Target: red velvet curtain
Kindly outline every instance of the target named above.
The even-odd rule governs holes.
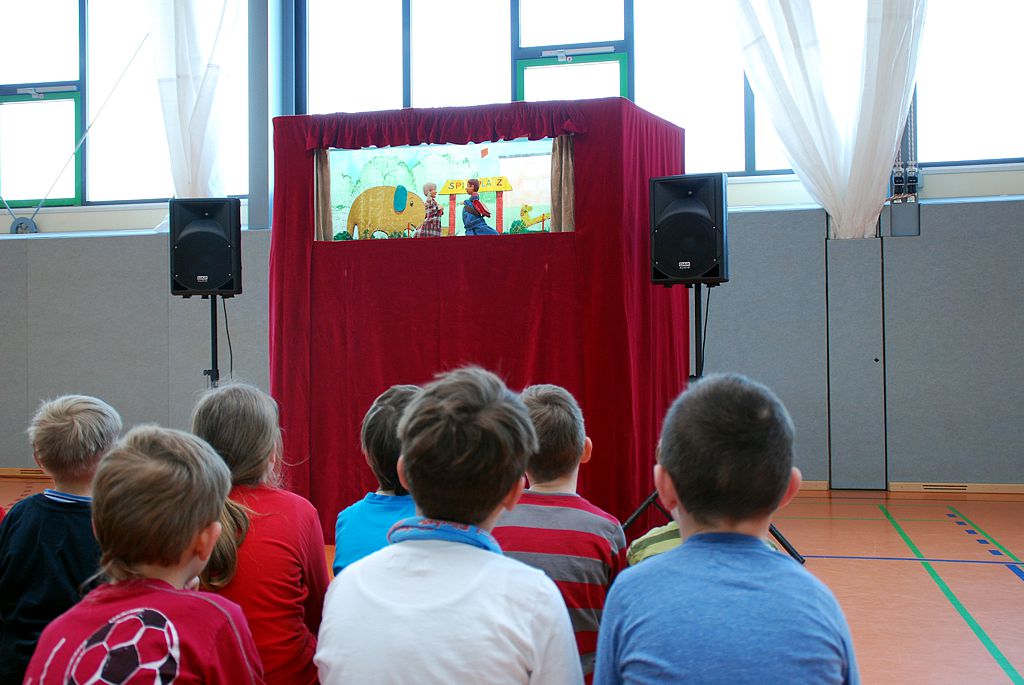
[[[271,388],[281,407],[288,483],[315,503],[330,540],[336,513],[374,487],[374,480],[359,451],[358,427],[371,400],[392,383],[426,383],[436,372],[473,362],[498,372],[513,389],[544,381],[565,386],[580,400],[595,447],[594,459],[582,468],[581,493],[623,519],[652,491],[651,467],[661,417],[688,374],[688,323],[686,290],[652,287],[649,276],[648,178],[682,172],[683,131],[620,98],[594,100],[277,118],[275,122],[275,186],[270,305]],[[481,237],[435,240],[313,242],[313,150],[326,147],[340,148],[548,137],[575,134],[576,176],[576,233]],[[652,515],[637,525],[633,535],[662,520]]]

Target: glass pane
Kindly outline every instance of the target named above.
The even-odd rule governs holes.
[[[0,25],[3,29],[3,55],[0,59],[0,83],[13,84],[55,81],[74,81],[79,79],[79,51],[78,0],[33,0],[27,3],[16,0],[3,0],[0,4]]]
[[[755,100],[755,169],[759,171],[790,169],[790,163],[786,155],[784,146],[767,112],[762,108],[758,108]]]
[[[547,0],[520,0],[520,45],[526,47],[609,41],[620,41],[624,39],[624,13],[622,0],[561,0],[554,2]]]
[[[403,78],[402,55],[402,8],[400,0],[376,0],[372,2],[338,2],[334,0],[308,0],[308,108],[310,113],[357,112],[402,108],[403,103],[402,90]]]
[[[507,102],[511,99],[510,33],[508,0],[475,4],[473,12],[473,28],[488,40],[465,40],[465,28],[460,22],[453,22],[447,11],[441,11],[434,0],[413,0],[411,4],[411,64],[412,106],[417,107],[457,106]],[[466,82],[473,74],[471,86]]]
[[[94,122],[87,143],[87,200],[92,201],[136,200],[171,197],[174,191],[163,112],[156,80],[153,76],[154,51],[158,43],[152,35],[142,42],[151,27],[146,3],[123,3],[112,0],[93,0],[89,5],[90,46],[89,57],[89,120]],[[224,45],[223,64],[217,83],[218,93],[214,107],[221,123],[216,129],[223,185],[226,194],[243,195],[248,193],[248,87],[246,29],[246,3],[236,3],[241,12],[234,30],[220,39],[231,41]],[[203,14],[216,8],[211,4],[196,7],[198,23],[206,27],[215,26],[217,18]],[[201,32],[200,40],[205,45],[214,37]],[[132,62],[132,56],[141,44],[142,48]]]
[[[621,96],[621,70],[619,61],[606,61],[586,62],[578,61],[561,63],[526,68],[524,74],[524,99],[528,101],[565,100]]]
[[[929,4],[919,57],[917,85],[918,103],[918,160],[926,162],[1011,158],[1024,157],[1024,129],[1020,121],[1020,113],[1024,108],[1024,92],[1015,79],[1020,63],[1019,30],[1024,21],[1024,4],[1018,0],[979,0],[970,3],[934,2]]]
[[[73,100],[32,100],[0,104],[0,195],[9,202],[20,200],[50,198],[73,198],[75,194],[74,161],[69,162],[75,147],[75,104]]]
[[[635,100],[638,105],[686,129],[685,168],[688,173],[723,171],[740,171],[744,169],[744,104],[743,65],[738,43],[721,11],[722,3],[711,3],[694,0],[635,0]]]

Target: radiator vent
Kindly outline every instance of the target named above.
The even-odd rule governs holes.
[[[966,492],[969,487],[965,484],[943,483],[934,484],[930,483],[921,483],[922,490],[929,491],[954,492]]]

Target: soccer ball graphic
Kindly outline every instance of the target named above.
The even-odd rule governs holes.
[[[153,609],[141,608],[119,613],[80,645],[70,660],[64,681],[67,685],[121,685],[127,683],[162,685],[173,682],[178,673],[179,655],[179,641],[176,629],[165,615]]]

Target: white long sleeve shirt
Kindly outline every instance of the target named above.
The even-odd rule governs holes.
[[[582,682],[581,668],[566,606],[554,583],[543,573],[507,557],[466,544],[440,540],[420,540],[395,543],[345,568],[328,589],[315,659],[322,685],[423,683],[509,685],[570,685]]]

